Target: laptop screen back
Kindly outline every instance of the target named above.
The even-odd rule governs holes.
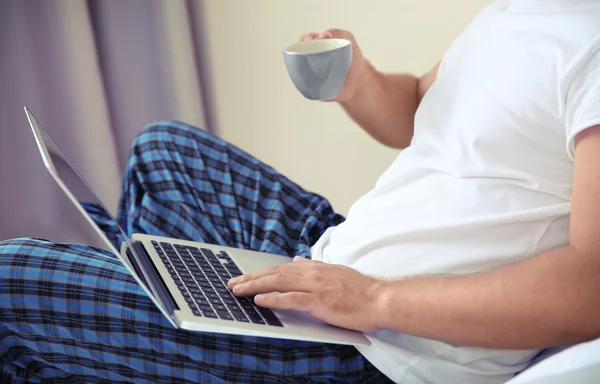
[[[123,240],[131,243],[130,239],[100,199],[50,136],[31,112],[26,109],[28,118],[45,165],[57,182],[62,183],[67,190],[80,205],[79,210],[83,209],[82,215],[71,215],[68,220],[77,220],[77,223],[69,223],[71,228],[79,232],[75,237],[88,245],[110,250],[117,254]],[[56,225],[62,225],[59,221]]]
[[[34,116],[29,109],[24,108],[45,165],[51,175],[58,185],[79,211],[84,221],[76,228],[85,235],[87,245],[95,246],[112,251],[172,325],[176,325],[165,305],[159,301],[151,289],[145,282],[150,280],[147,271],[141,270],[144,275],[142,280],[135,271],[129,257],[133,256],[137,261],[136,265],[140,265],[140,257],[132,243],[131,239],[121,227],[97,195],[60,149]],[[124,258],[120,252],[120,248],[124,241],[130,254]]]

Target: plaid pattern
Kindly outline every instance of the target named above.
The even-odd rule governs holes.
[[[0,383],[176,383],[223,382],[231,383],[384,382],[388,380],[352,347],[271,339],[190,332],[174,329],[164,318],[114,256],[107,251],[80,245],[67,245],[29,238],[0,242]],[[235,147],[201,130],[177,122],[161,122],[147,127],[134,142],[126,174],[118,219],[128,233],[138,232],[182,238],[281,254],[309,256],[309,249],[327,227],[339,224],[344,219],[335,213],[324,198],[304,190],[266,165]],[[86,207],[116,245],[120,242],[118,230],[93,206]]]

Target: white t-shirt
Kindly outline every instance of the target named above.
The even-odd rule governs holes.
[[[353,205],[344,224],[328,230],[312,248],[312,258],[330,263],[344,264],[367,274],[390,277],[436,273],[462,274],[485,270],[524,259],[541,252],[567,244],[573,169],[573,139],[577,133],[600,122],[600,0],[498,0],[486,7],[454,42],[443,59],[437,79],[422,101],[416,115],[414,139],[378,180],[374,188]],[[509,351],[457,346],[389,331],[380,331],[370,335],[373,346],[359,349],[375,366],[395,381],[405,383],[499,383],[507,380],[524,367],[536,351]]]

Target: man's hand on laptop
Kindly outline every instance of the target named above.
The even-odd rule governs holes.
[[[309,312],[312,316],[332,325],[363,332],[372,332],[378,330],[377,321],[379,294],[386,282],[362,274],[348,267],[310,260],[296,256],[293,263],[283,264],[252,273],[246,274],[230,280],[229,287],[237,296],[248,296],[255,295],[255,304],[268,308],[297,310]]]

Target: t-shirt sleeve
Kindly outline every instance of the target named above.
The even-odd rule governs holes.
[[[566,136],[567,140],[566,144],[568,154],[572,160],[574,159],[575,141],[577,134],[595,125],[600,125],[600,51],[596,51],[578,71],[568,91],[566,102]]]

